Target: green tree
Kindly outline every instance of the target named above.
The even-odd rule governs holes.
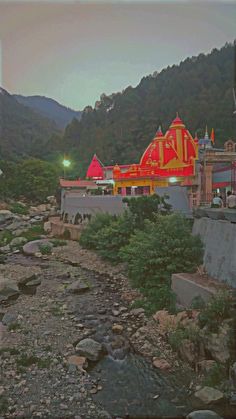
[[[22,161],[18,164],[17,185],[17,196],[23,196],[33,202],[40,202],[44,201],[47,196],[55,194],[57,188],[58,182],[58,173],[52,164],[38,159],[28,159]]]

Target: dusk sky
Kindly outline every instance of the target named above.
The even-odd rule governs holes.
[[[18,93],[26,95],[44,95],[55,99],[67,106],[81,110],[87,105],[93,105],[102,93],[110,94],[122,90],[129,85],[136,86],[142,77],[176,63],[188,57],[204,52],[209,52],[212,48],[221,47],[227,42],[232,42],[236,36],[236,1],[230,2],[211,1],[207,2],[154,1],[151,3],[143,1],[110,1],[104,2],[60,0],[48,1],[29,0],[25,1],[0,0],[0,84],[11,93]]]

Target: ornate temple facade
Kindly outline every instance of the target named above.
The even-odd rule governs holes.
[[[181,119],[177,116],[174,120],[165,134],[159,129],[151,142],[143,154],[139,163],[128,165],[103,166],[95,154],[87,171],[87,178],[98,179],[100,180],[113,179],[113,195],[140,195],[145,194],[147,195],[155,193],[156,187],[166,187],[170,185],[176,184],[185,186],[194,184],[196,179],[196,165],[195,163],[198,158],[198,140],[194,139],[183,123]]]
[[[217,149],[214,145],[214,130],[211,131],[210,138],[206,127],[205,137],[198,139],[196,136],[194,139],[178,115],[173,121],[165,134],[159,129],[153,139],[144,152],[139,163],[127,165],[104,166],[95,154],[87,171],[87,179],[93,179],[97,184],[112,186],[114,195],[147,195],[159,192],[162,187],[164,191],[171,186],[185,187],[188,196],[190,207],[196,206],[202,203],[210,203],[214,192],[221,193],[223,197],[229,189],[236,191],[236,143],[230,140],[225,143],[224,149]]]

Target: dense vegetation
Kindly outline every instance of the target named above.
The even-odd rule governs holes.
[[[98,215],[92,219],[81,235],[80,244],[84,247],[95,250],[105,259],[113,263],[123,262],[127,264],[128,273],[132,284],[142,292],[143,299],[136,302],[136,306],[142,306],[146,308],[147,312],[151,313],[159,309],[166,308],[173,311],[175,307],[175,300],[170,288],[171,273],[186,271],[192,273],[201,262],[203,248],[199,237],[191,236],[191,224],[183,216],[169,213],[169,207],[155,194],[154,196],[131,199],[129,207],[126,213],[120,216]]]
[[[23,197],[27,200],[35,203],[38,202],[43,202],[47,196],[55,194],[58,186],[58,172],[55,167],[55,166],[50,163],[37,159],[25,159],[27,160],[22,160],[17,163],[4,161],[0,161],[0,166],[2,169],[3,173],[0,177],[0,199],[5,200],[11,198],[18,199]],[[19,207],[18,207],[16,213],[23,210]]]
[[[143,78],[136,88],[128,87],[122,92],[108,96],[103,94],[93,110],[90,106],[85,108],[80,122],[75,120],[65,129],[64,143],[69,152],[73,153],[73,158],[77,157],[86,168],[95,152],[105,164],[138,162],[143,152],[152,139],[159,124],[163,124],[163,129],[166,130],[178,111],[181,117],[193,135],[196,130],[199,137],[203,136],[206,124],[210,128],[214,126],[217,146],[221,146],[228,138],[235,136],[236,120],[233,116],[233,97],[232,92],[234,67],[234,51],[233,46],[229,44],[219,50],[215,49],[208,55],[201,54],[197,57],[188,58],[179,65],[174,65],[152,75]]]
[[[80,119],[81,112],[73,110],[60,104],[56,101],[50,98],[42,96],[28,96],[14,95],[14,98],[20,103],[31,108],[37,112],[41,115],[55,122],[55,123],[59,129],[64,129],[71,121],[74,118]]]
[[[0,88],[0,158],[5,158],[13,160],[19,157],[30,156],[41,156],[44,154],[45,146],[49,141],[53,133],[57,133],[56,125],[50,120],[43,117],[29,108],[17,102],[15,98],[4,90]]]

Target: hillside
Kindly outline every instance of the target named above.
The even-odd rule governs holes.
[[[57,132],[56,124],[44,117],[29,108],[17,102],[16,99],[5,90],[0,87],[0,157],[2,158],[13,159],[17,157],[22,157],[27,155],[36,156],[41,156],[43,148],[49,141],[52,135]]]
[[[72,120],[74,118],[80,119],[81,115],[81,111],[76,111],[62,105],[53,99],[42,96],[30,96],[14,95],[14,98],[20,103],[31,108],[36,111],[42,116],[52,120],[56,124],[59,129],[64,129]]]
[[[215,49],[207,55],[201,54],[197,57],[188,58],[178,65],[174,65],[152,75],[143,78],[136,88],[128,87],[121,93],[117,93],[109,96],[102,95],[94,108],[88,107],[84,109],[80,122],[74,120],[66,129],[63,143],[67,145],[68,152],[72,154],[74,159],[76,154],[79,160],[86,166],[95,152],[105,164],[138,162],[143,151],[153,137],[159,124],[166,130],[178,111],[181,117],[193,135],[196,130],[199,137],[204,134],[206,123],[209,128],[214,127],[216,138],[216,145],[220,146],[230,137],[236,136],[236,118],[233,118],[233,98],[232,94],[233,80],[233,64],[234,52],[232,44],[227,44],[220,50]]]

